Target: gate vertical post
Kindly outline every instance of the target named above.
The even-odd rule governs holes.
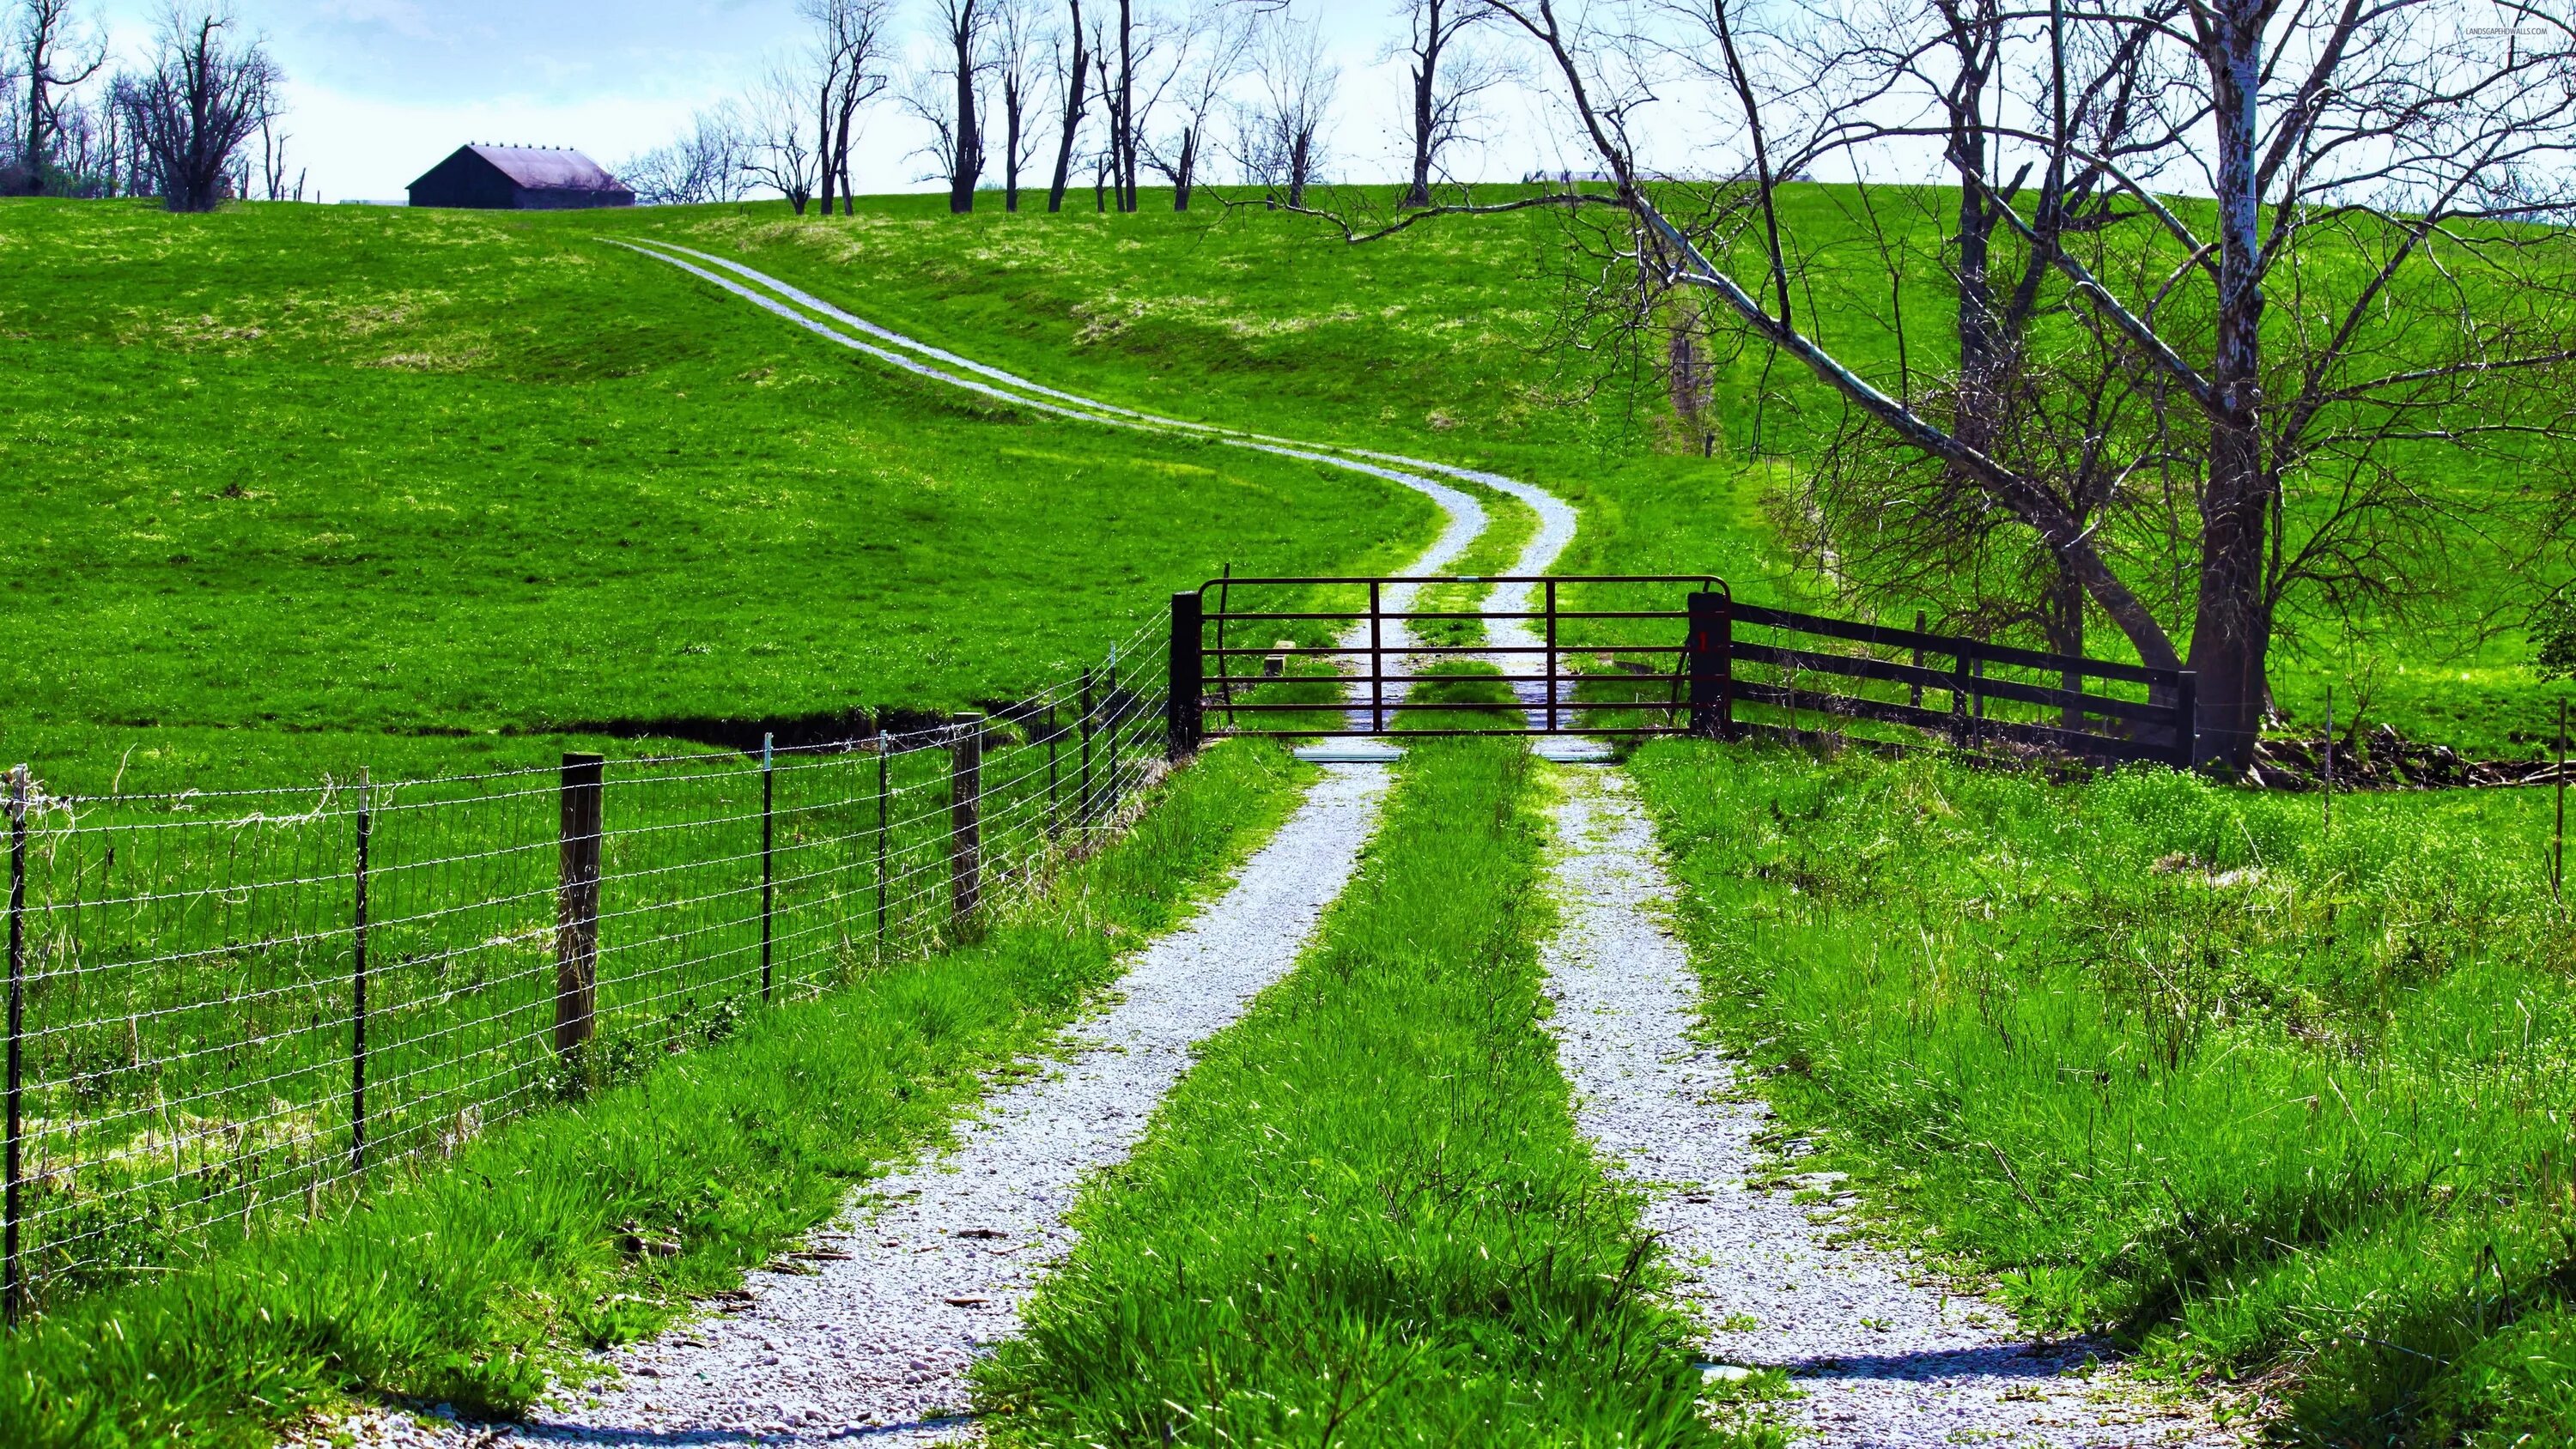
[[[1369,603],[1368,608],[1371,700],[1371,730],[1373,734],[1384,734],[1386,730],[1383,687],[1384,683],[1381,583],[1373,579],[1369,585]]]
[[[1689,734],[1699,738],[1731,738],[1731,611],[1728,598],[1709,590],[1688,595]]]
[[[1196,590],[1172,594],[1167,721],[1167,759],[1176,764],[1186,759],[1198,746],[1200,734],[1200,711],[1204,680],[1202,601]]]
[[[365,1098],[367,1050],[366,1045],[369,923],[370,852],[372,827],[371,785],[362,770],[356,812],[353,923],[351,1130],[351,1173],[364,1173],[367,1119]]]
[[[22,1315],[27,1294],[21,1258],[23,1151],[23,1069],[26,858],[26,821],[30,774],[23,762],[9,774],[7,807],[10,833],[7,946],[5,1184],[5,1231],[0,1233],[0,1306],[5,1306],[5,1323],[14,1330]]]
[[[560,1058],[577,1071],[581,1052],[594,1033],[595,981],[602,870],[604,755],[567,752],[562,758],[559,789],[560,826],[554,1046]]]
[[[980,904],[980,769],[985,717],[979,714],[962,715],[952,749],[951,812],[951,862],[953,918],[961,927],[970,920]]]
[[[1545,646],[1544,672],[1546,679],[1546,732],[1553,734],[1558,730],[1558,617],[1557,582],[1552,578],[1544,582]]]
[[[761,761],[761,889],[760,896],[761,930],[760,959],[762,1000],[767,1003],[772,997],[774,882],[774,764],[773,735],[764,731]]]

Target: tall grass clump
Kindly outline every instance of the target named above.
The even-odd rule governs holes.
[[[1000,1444],[1689,1445],[1728,1442],[1704,1415],[1684,1321],[1655,1300],[1664,1278],[1632,1193],[1608,1185],[1575,1130],[1551,1043],[1538,1024],[1541,975],[1533,943],[1552,918],[1536,880],[1543,830],[1532,763],[1517,741],[1413,741],[1380,835],[1301,966],[1215,1042],[1167,1102],[1137,1156],[1098,1183],[1076,1210],[1082,1246],[1028,1309],[1026,1337],[1007,1343],[978,1375],[986,1425]]]
[[[1898,762],[1677,743],[1644,749],[1634,761],[1688,894],[1683,919],[1701,960],[1716,1025],[1753,1057],[1786,1124],[1883,1189],[1888,1232],[1918,1235],[1997,1277],[2001,1295],[2039,1328],[2116,1330],[2151,1363],[2178,1374],[2261,1380],[2291,1441],[2343,1446],[2576,1442],[2576,1137],[2576,964],[2543,867],[2547,800],[2536,794],[2371,795],[2338,800],[2330,831],[2313,796],[2256,795],[2153,769],[2067,786],[1919,758]]]
[[[183,1270],[78,1300],[0,1342],[0,1442],[19,1449],[267,1445],[275,1427],[344,1396],[405,1398],[501,1416],[525,1410],[558,1374],[579,1381],[583,1351],[651,1334],[836,1212],[854,1185],[937,1139],[989,1072],[1033,1049],[1114,976],[1123,951],[1185,916],[1196,896],[1262,839],[1294,803],[1300,770],[1276,749],[1247,742],[1214,750],[1168,781],[1131,832],[1020,903],[998,908],[980,938],[931,958],[886,965],[845,988],[750,1015],[722,1044],[680,1056],[579,1104],[537,1114],[466,1145],[452,1158],[293,1223],[256,1228]]]

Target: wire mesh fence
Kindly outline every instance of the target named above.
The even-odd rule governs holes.
[[[508,1117],[627,1078],[663,1056],[724,1038],[765,1002],[822,990],[952,942],[984,905],[1021,888],[1111,824],[1165,752],[1160,679],[1131,677],[1139,639],[1004,716],[811,748],[614,760],[569,755],[560,769],[254,792],[91,797],[48,794],[23,766],[11,778],[4,1299],[10,1316],[184,1258],[213,1228],[301,1210],[360,1179],[449,1153]]]

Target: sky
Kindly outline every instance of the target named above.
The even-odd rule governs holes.
[[[287,77],[289,173],[304,169],[323,199],[400,199],[408,182],[465,142],[571,146],[610,167],[679,133],[693,111],[744,89],[766,59],[799,43],[795,0],[234,0],[237,15],[265,39]],[[1397,0],[1289,0],[1294,12],[1320,24],[1342,72],[1332,126],[1335,180],[1387,180],[1402,171],[1398,125],[1406,82],[1402,66],[1380,59],[1399,28]],[[1517,178],[1549,151],[1539,99],[1517,93],[1496,99],[1497,145],[1457,159],[1462,180]],[[920,132],[890,104],[878,105],[854,161],[861,191],[920,189]],[[126,54],[140,53],[159,0],[93,0],[92,15]],[[898,0],[906,38],[925,39],[928,0]]]

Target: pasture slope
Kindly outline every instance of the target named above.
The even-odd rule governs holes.
[[[1639,915],[1656,894],[1603,879],[1644,856],[1618,802],[1491,741],[1418,749],[1397,774],[1388,825],[1297,966],[1208,1046],[1124,1167],[1093,1178],[1071,1213],[1080,1242],[973,1390],[1001,1442],[1194,1442],[1326,1433],[1348,1442],[1766,1442],[1804,1418],[1838,1442],[1901,1443],[1968,1399],[1976,1433],[2063,1412],[2075,1443],[2136,1412],[2133,1390],[1983,1374],[1994,1326],[1913,1314],[1928,1283],[1994,1294],[1993,1318],[2128,1356],[2199,1403],[2251,1381],[2289,1442],[2420,1446],[2576,1438],[2571,1156],[2576,1020],[2563,914],[2541,874],[2542,802],[2518,794],[2342,800],[2335,815],[2148,770],[2070,786],[1949,765],[1668,742],[1628,762],[1673,874],[1696,1002]],[[1289,570],[1392,567],[1436,532],[1430,501],[1350,464],[1431,452],[1492,524],[1462,559],[1532,559],[1552,527],[1483,473],[1569,499],[1583,511],[1565,568],[1716,568],[1750,598],[1798,596],[1766,543],[1761,498],[1778,460],[1685,457],[1661,444],[1651,398],[1552,371],[1537,348],[1558,235],[1537,218],[1352,253],[1278,216],[967,218],[898,198],[824,225],[746,207],[579,218],[332,217],[256,206],[197,223],[119,207],[9,209],[0,331],[35,403],[0,445],[33,485],[6,537],[35,608],[10,610],[0,726],[103,782],[113,755],[157,783],[408,759],[541,758],[564,742],[718,717],[784,719],[1010,698],[1228,558]],[[990,941],[780,1012],[590,1105],[496,1134],[412,1185],[260,1234],[182,1274],[72,1305],[0,1349],[0,1426],[25,1443],[262,1442],[276,1422],[348,1394],[519,1413],[548,1389],[578,1417],[587,1348],[641,1340],[840,1210],[852,1183],[938,1148],[954,1118],[1156,950],[1259,845],[1312,779],[1264,749],[1227,744],[1170,780],[1132,838],[1083,865]],[[1054,389],[1199,426],[1153,427],[1020,390],[1010,402],[834,347],[671,265],[674,242]],[[1660,1256],[1646,1230],[1679,1215],[1697,1230],[1761,1220],[1783,1257],[1910,1307],[1799,1318],[1796,1286]],[[2387,718],[2501,750],[2512,730],[2445,700],[2437,642],[2389,644]],[[1720,1041],[1777,1118],[1699,1098],[1729,1072],[1707,1056],[1613,1082],[1583,1045],[1587,1002],[1610,1041]],[[1726,1146],[1676,1182],[1624,1131],[1638,1123]],[[1567,925],[1541,907],[1549,794],[1557,790]],[[2534,703],[2505,640],[2474,654],[2478,682]],[[684,1330],[634,1355],[624,1403],[683,1348]],[[1215,421],[1310,443],[1286,457],[1208,433]],[[638,1230],[676,1230],[675,1257],[619,1252]],[[860,538],[886,542],[864,589],[847,563]],[[1023,634],[981,631],[995,598],[1018,605]],[[2186,1408],[2166,1436],[2216,1432]]]

